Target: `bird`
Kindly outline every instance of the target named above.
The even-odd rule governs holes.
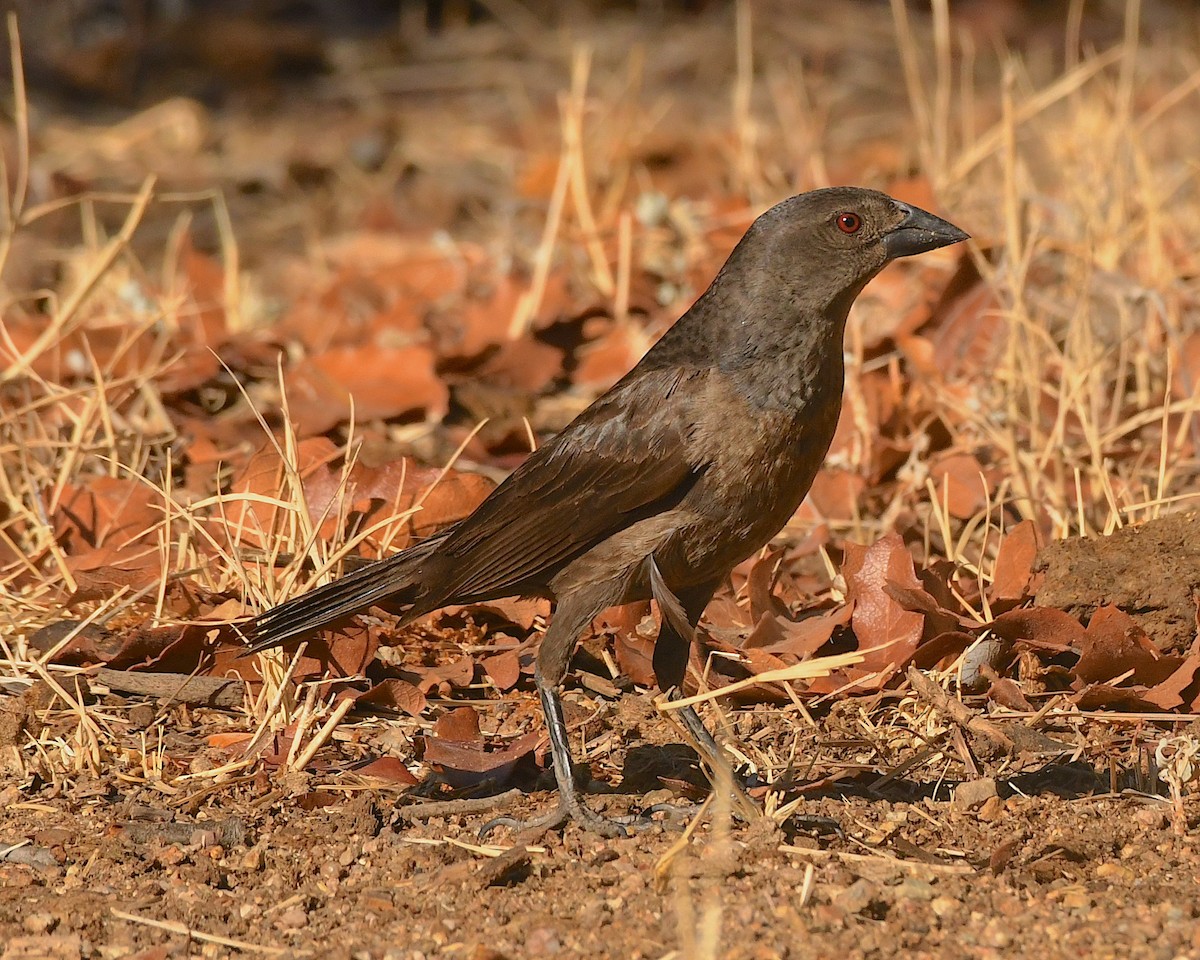
[[[692,640],[703,610],[734,567],[774,538],[800,506],[832,443],[842,404],[844,374],[843,337],[849,309],[861,291],[888,263],[969,239],[969,235],[943,218],[874,190],[849,186],[814,189],[779,202],[754,220],[708,287],[624,377],[521,463],[470,515],[426,539],[265,611],[247,625],[250,654],[300,640],[378,604],[399,614],[402,625],[446,606],[518,596],[550,598],[554,608],[536,655],[534,679],[545,718],[559,803],[537,822],[555,827],[571,821],[602,836],[623,835],[624,827],[593,812],[580,798],[574,779],[560,692],[576,643],[595,617],[614,605],[653,599],[662,615],[651,661],[659,688],[670,698],[680,698]],[[679,713],[706,751],[720,749],[690,706]]]

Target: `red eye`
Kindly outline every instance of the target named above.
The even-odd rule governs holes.
[[[858,232],[862,225],[861,217],[854,213],[846,212],[838,215],[836,221],[838,228],[844,233],[849,234],[853,234]]]

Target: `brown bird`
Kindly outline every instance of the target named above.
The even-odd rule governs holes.
[[[569,819],[607,836],[624,830],[592,812],[577,798],[559,690],[577,640],[597,615],[613,605],[653,598],[663,617],[652,660],[659,687],[672,697],[682,688],[692,634],[707,603],[735,566],[769,541],[799,507],[832,441],[843,398],[843,330],[850,306],[867,282],[890,261],[966,240],[969,236],[947,221],[876,191],[844,186],[803,193],[777,204],[752,224],[710,286],[625,377],[528,458],[467,517],[440,534],[263,613],[248,626],[254,652],[295,640],[382,602],[408,622],[446,605],[463,605],[509,596],[550,596],[557,606],[538,650],[535,680],[546,718],[560,805],[540,822],[557,824]],[[681,716],[706,750],[718,750],[697,715],[687,708]]]

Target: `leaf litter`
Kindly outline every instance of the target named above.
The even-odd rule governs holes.
[[[1194,520],[1197,244],[1157,232],[1165,201],[1140,176],[1176,157],[1172,98],[1188,94],[1169,57],[1138,78],[1140,156],[1116,143],[1113,181],[1096,185],[1069,144],[1111,141],[1123,73],[1102,55],[1057,75],[1023,74],[1006,122],[996,77],[984,69],[977,98],[947,87],[950,110],[977,109],[958,142],[940,143],[925,100],[896,98],[896,116],[915,110],[919,163],[852,125],[815,131],[819,157],[790,135],[836,103],[880,95],[875,65],[853,60],[777,73],[826,34],[754,36],[760,65],[695,74],[675,115],[649,122],[637,83],[666,90],[673,62],[635,64],[615,25],[590,64],[581,139],[488,99],[455,119],[398,96],[393,106],[444,151],[436,165],[401,137],[395,181],[189,99],[98,132],[54,117],[27,155],[35,203],[14,235],[66,250],[42,283],[13,246],[5,276],[2,563],[6,674],[0,696],[4,815],[56,864],[130,857],[113,839],[55,835],[61,797],[111,796],[113,777],[151,808],[170,798],[169,818],[239,810],[262,839],[236,855],[209,837],[167,843],[154,868],[206,888],[315,841],[325,890],[239,916],[197,908],[194,918],[255,939],[295,937],[340,889],[365,910],[402,911],[396,898],[350,879],[364,857],[407,889],[455,864],[445,845],[494,799],[546,785],[545,742],[532,689],[532,661],[549,605],[521,599],[444,611],[402,628],[382,609],[290,653],[241,658],[240,617],[374,557],[388,554],[465,516],[518,461],[627,370],[711,276],[758,208],[831,169],[964,218],[978,249],[894,266],[865,291],[850,326],[845,410],[830,456],[803,508],[772,548],[744,563],[710,606],[694,647],[687,685],[757,783],[753,793],[794,841],[793,812],[833,815],[858,845],[738,840],[791,891],[820,880],[807,912],[774,926],[753,913],[746,944],[724,943],[728,956],[782,942],[782,931],[868,952],[891,924],[941,943],[978,894],[955,882],[899,879],[947,863],[1011,882],[994,888],[969,936],[993,949],[1048,955],[1014,921],[1030,890],[1077,911],[1097,910],[1168,827],[1196,819],[1181,760],[1162,816],[1150,798],[1168,792],[1152,757],[1168,731],[1185,738],[1162,761],[1185,755],[1200,701]],[[657,611],[648,603],[606,613],[578,652],[566,719],[599,806],[694,796],[705,781],[650,694]],[[662,944],[674,934],[636,908],[650,864],[636,842],[609,857],[568,836],[555,851],[594,857],[615,912]],[[539,890],[521,925],[495,941],[546,953],[564,937],[608,955],[585,931],[555,926],[555,887],[532,854],[498,877]],[[905,45],[850,6],[816,18],[837,38],[849,22],[895,82]],[[254,198],[263,191],[324,219],[318,248],[291,248]],[[524,35],[527,81],[547,116],[567,80],[538,30]],[[451,812],[414,832],[429,848],[407,847],[368,787]],[[713,12],[672,24],[693,53],[728,48],[728,24]],[[289,103],[282,122],[312,126],[312,110],[354,135],[366,121],[332,99]],[[743,82],[775,112],[690,123]],[[223,160],[204,138],[130,140],[135,131],[192,130],[196,118],[226,126]],[[1103,840],[1062,816],[1054,790],[1119,823]],[[1128,921],[1186,951],[1178,919],[1136,904]],[[565,156],[584,179],[568,189],[557,235],[542,230]],[[188,678],[238,681],[243,705],[213,710]],[[488,26],[423,39],[427,67]],[[154,698],[104,685],[117,674],[156,677],[168,692]],[[949,810],[950,785],[997,782],[990,798]],[[1016,115],[1022,135],[1019,194],[1001,148]],[[1118,30],[1112,41],[1130,64],[1167,40],[1155,32],[1139,48]],[[20,925],[46,948],[62,919]],[[228,199],[176,195],[194,183],[221,184]],[[157,172],[156,203],[140,208],[133,190]],[[1106,225],[1116,210],[1140,232],[1134,244]],[[697,877],[672,862],[679,890],[698,892]],[[82,237],[57,212],[90,210]],[[341,847],[318,832],[324,822],[354,839]],[[908,678],[915,665],[935,683],[922,694]],[[644,796],[619,791],[649,769]],[[102,201],[112,175],[129,195]],[[1047,739],[1075,758],[1046,761]],[[960,12],[960,30],[989,30]],[[512,908],[500,884],[495,916]],[[1193,183],[1174,202],[1195,205]]]

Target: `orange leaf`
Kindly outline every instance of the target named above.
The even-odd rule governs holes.
[[[886,670],[908,660],[921,637],[925,619],[923,614],[906,610],[885,589],[890,582],[919,591],[922,587],[916,576],[911,555],[898,534],[890,533],[868,547],[847,543],[842,571],[847,583],[847,599],[855,603],[851,622],[861,650],[868,652],[860,668],[866,671]]]

